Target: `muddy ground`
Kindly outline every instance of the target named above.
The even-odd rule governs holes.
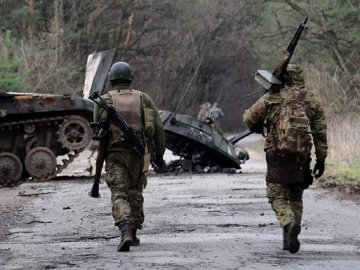
[[[110,194],[105,184],[100,185],[101,199],[93,199],[87,195],[93,180],[77,178],[69,180],[64,179],[42,183],[25,183],[18,187],[0,190],[0,269],[215,269],[345,269],[360,269],[360,207],[358,203],[350,200],[342,199],[326,190],[312,186],[304,195],[304,212],[302,232],[300,236],[301,250],[294,255],[282,250],[281,231],[277,224],[265,194],[264,174],[266,167],[263,155],[250,151],[251,158],[242,168],[242,173],[235,174],[171,175],[150,175],[148,186],[144,192],[146,221],[140,234],[141,246],[132,248],[129,253],[119,253],[115,250],[119,242],[119,231],[113,224],[111,213]],[[78,175],[83,174],[87,163],[88,151],[64,173]]]

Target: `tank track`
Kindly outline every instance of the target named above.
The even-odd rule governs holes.
[[[36,125],[34,126],[49,126],[53,125],[58,127],[58,131],[61,125],[72,116],[63,116],[42,118],[25,120],[15,121],[10,122],[0,123],[0,132],[11,130],[20,129],[24,130],[26,126]],[[66,158],[62,159],[60,163],[56,160],[56,166],[55,170],[51,173],[45,176],[38,178],[33,179],[33,181],[45,181],[56,177],[56,175],[62,172],[86,147],[80,149],[74,150],[76,149],[68,149],[69,153],[65,154]],[[13,186],[21,183],[21,179],[18,183],[14,183],[8,182],[3,185],[5,186]],[[67,148],[60,142],[59,135],[56,131],[56,134],[52,134],[52,136],[57,136],[57,140],[62,147]],[[25,130],[24,135],[25,136],[27,135]],[[23,159],[21,159],[24,167]]]

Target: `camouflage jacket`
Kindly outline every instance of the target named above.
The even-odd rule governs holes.
[[[142,125],[145,126],[145,117],[144,112],[145,108],[149,108],[149,109],[153,110],[154,118],[154,130],[152,138],[147,137],[148,146],[151,153],[161,156],[163,156],[165,149],[165,135],[161,119],[158,110],[150,96],[143,92],[141,92],[141,103],[142,103],[141,107],[142,121],[143,121]],[[97,122],[101,118],[106,116],[106,111],[95,104],[94,113],[94,121]],[[108,151],[129,151],[129,146],[125,144],[120,144],[109,147]],[[126,91],[130,90],[129,85],[116,85],[111,91]],[[111,95],[108,93],[104,95],[103,94],[102,98],[112,103]]]
[[[275,141],[277,137],[276,130],[278,123],[271,123],[270,120],[280,105],[281,100],[292,91],[297,91],[296,88],[285,87],[278,93],[274,93],[268,92],[259,99],[252,107],[245,111],[243,118],[244,121],[251,131],[265,121],[267,129],[267,134],[264,149],[266,152],[270,150],[277,151]],[[303,101],[306,114],[310,121],[310,129],[315,149],[316,158],[319,160],[324,160],[327,156],[327,142],[326,131],[327,129],[324,112],[314,93],[307,92]]]

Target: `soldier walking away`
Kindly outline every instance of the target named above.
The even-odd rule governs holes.
[[[210,115],[211,123],[212,127],[218,130],[222,129],[221,128],[220,125],[220,121],[221,119],[224,115],[223,111],[221,109],[218,105],[218,103],[214,103],[210,111]]]
[[[206,122],[206,121],[210,116],[211,103],[205,102],[207,103],[202,104],[200,107],[200,109],[198,114],[197,119],[202,122]]]
[[[143,190],[147,185],[146,173],[149,166],[151,153],[155,164],[160,168],[164,165],[163,155],[165,150],[165,138],[163,126],[157,109],[152,99],[146,93],[132,89],[131,85],[134,76],[131,68],[126,62],[118,62],[113,64],[109,72],[109,79],[113,89],[108,93],[102,96],[105,101],[111,103],[124,119],[138,137],[145,145],[145,153],[144,158],[140,158],[134,150],[133,146],[125,139],[120,129],[115,124],[110,124],[110,139],[106,153],[105,180],[111,192],[112,212],[116,227],[117,225],[121,232],[121,241],[118,247],[118,251],[129,251],[131,246],[139,245],[140,241],[136,235],[138,229],[141,229],[144,221],[143,199]],[[107,111],[96,105],[94,113],[94,118],[95,122],[102,118],[106,117]]]
[[[324,173],[327,154],[327,148],[326,125],[324,112],[314,94],[305,89],[303,70],[298,66],[289,64],[284,76],[284,85],[278,90],[269,90],[249,109],[244,112],[244,121],[251,131],[262,133],[264,121],[267,132],[264,149],[266,153],[267,169],[266,180],[268,200],[283,230],[283,249],[295,254],[301,246],[298,237],[301,230],[301,221],[303,210],[303,203],[302,199],[303,191],[312,184],[313,175],[318,178]],[[313,143],[315,147],[316,162],[312,172],[310,168],[310,151]],[[310,137],[309,127],[312,135],[312,142]]]

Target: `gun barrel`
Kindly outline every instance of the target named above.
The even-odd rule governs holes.
[[[246,130],[242,132],[229,139],[229,142],[235,145],[237,142],[246,137],[252,134],[252,133],[254,133],[249,130]]]
[[[287,50],[287,51],[290,55],[290,59],[293,53],[298,42],[303,31],[306,27],[306,22],[307,24],[308,17],[306,17],[304,22],[301,24],[299,26],[288,47]]]

